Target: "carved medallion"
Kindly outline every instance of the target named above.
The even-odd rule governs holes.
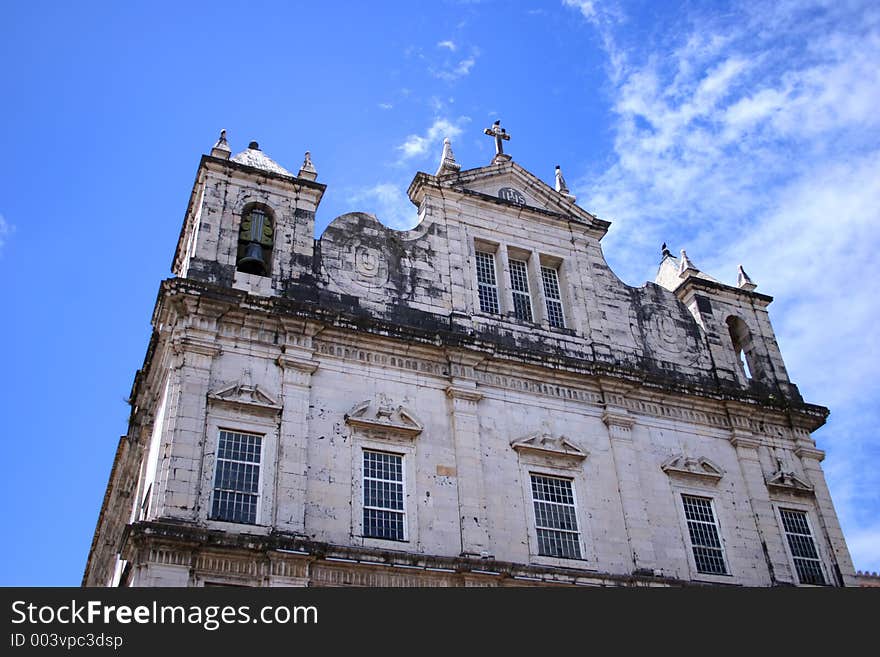
[[[519,191],[510,187],[504,187],[498,190],[498,197],[501,199],[517,205],[526,205],[526,197]]]

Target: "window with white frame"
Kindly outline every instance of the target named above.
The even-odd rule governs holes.
[[[567,479],[536,474],[531,474],[531,484],[539,555],[575,559],[581,559],[581,552],[575,502],[571,480]]]
[[[478,287],[478,293],[481,311],[486,313],[499,314],[499,300],[495,264],[495,257],[493,253],[484,251],[476,251],[476,267]]]
[[[803,584],[825,585],[826,581],[823,573],[821,560],[818,554],[806,512],[797,510],[779,508],[780,514],[792,559],[793,559],[799,582]]]
[[[550,267],[542,266],[541,271],[544,294],[546,303],[547,320],[551,327],[564,328],[565,324],[562,301],[560,290],[558,273],[557,269]]]
[[[211,519],[251,524],[256,524],[259,498],[260,469],[262,445],[262,436],[220,429],[219,435],[211,514]]]
[[[527,270],[527,264],[525,261],[511,258],[508,263],[509,267],[511,287],[513,299],[513,307],[515,318],[532,323],[533,317],[531,299]]]
[[[404,482],[403,475],[403,459],[401,455],[369,450],[363,451],[363,536],[368,537],[402,541],[406,540],[405,535]]]
[[[682,495],[685,515],[696,568],[699,573],[715,575],[724,575],[728,574],[717,524],[711,499],[689,495]]]

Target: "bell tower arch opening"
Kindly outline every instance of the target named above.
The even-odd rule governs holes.
[[[261,276],[270,276],[272,269],[271,265],[272,251],[274,243],[274,219],[272,211],[263,204],[250,204],[244,208],[239,231],[236,269],[241,272]]]

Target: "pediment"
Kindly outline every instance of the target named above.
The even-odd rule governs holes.
[[[792,472],[779,469],[770,476],[766,481],[768,488],[803,495],[809,495],[813,494],[814,490],[813,486],[802,479]]]
[[[396,404],[384,395],[380,395],[373,399],[362,401],[353,407],[345,416],[345,421],[348,425],[369,431],[387,434],[393,434],[409,438],[414,438],[422,432],[424,425],[411,410],[400,404]]]
[[[281,403],[258,385],[237,383],[208,394],[208,399],[216,402],[248,408],[252,410],[258,410],[276,412],[282,409]]]
[[[511,441],[511,447],[521,454],[527,453],[573,461],[583,461],[589,454],[580,448],[564,436],[554,436],[539,432],[517,440]]]
[[[508,206],[514,209],[523,208],[541,213],[556,215],[561,218],[578,220],[604,234],[611,223],[599,219],[574,203],[569,196],[563,194],[512,160],[488,166],[464,171],[457,174],[445,176],[438,182],[441,186]]]
[[[705,457],[691,457],[681,454],[668,459],[661,465],[661,469],[668,475],[701,480],[710,483],[716,483],[724,476],[724,472],[721,468]]]

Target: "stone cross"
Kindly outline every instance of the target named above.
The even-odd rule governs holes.
[[[484,129],[484,133],[495,138],[496,155],[501,155],[504,153],[503,148],[503,140],[509,140],[510,136],[505,129],[500,127],[500,120],[496,120],[491,128]]]

